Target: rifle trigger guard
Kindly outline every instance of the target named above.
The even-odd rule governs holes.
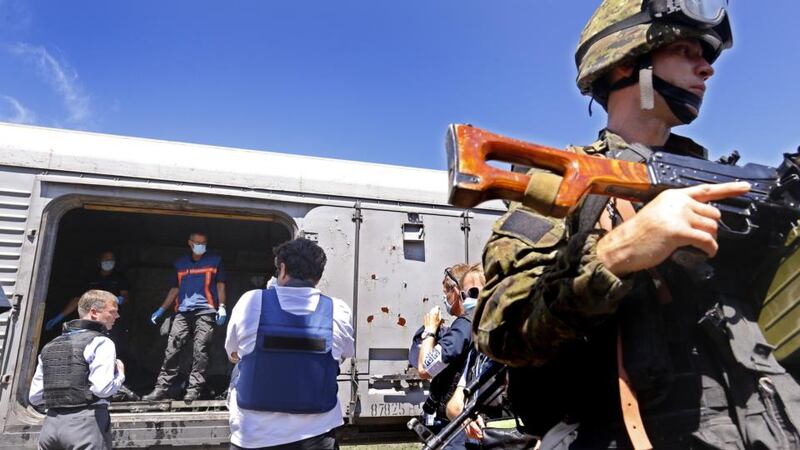
[[[729,237],[736,238],[741,238],[749,236],[757,226],[753,224],[747,216],[744,220],[745,226],[743,230],[737,230],[730,227],[725,223],[724,218],[720,219],[719,224],[721,231]]]

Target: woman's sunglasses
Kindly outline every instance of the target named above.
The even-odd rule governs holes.
[[[460,292],[462,300],[466,300],[468,298],[472,298],[477,299],[480,293],[480,289],[477,287],[473,287],[469,289],[468,288],[467,292],[461,291]]]

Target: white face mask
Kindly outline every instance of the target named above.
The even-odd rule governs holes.
[[[463,308],[464,307],[465,312],[469,313],[470,312],[474,309],[477,304],[477,299],[475,298],[469,297],[464,300]]]
[[[193,244],[192,247],[193,253],[197,255],[203,255],[206,251],[206,244]]]
[[[474,286],[461,293],[464,299],[463,306],[465,313],[469,314],[476,307],[478,299],[477,298],[480,294],[480,288],[475,286]]]
[[[113,270],[115,266],[115,260],[104,260],[100,262],[100,266],[103,271],[109,272]]]
[[[448,314],[453,315],[452,310],[452,306],[448,301],[447,295],[446,294],[442,294],[442,301]]]

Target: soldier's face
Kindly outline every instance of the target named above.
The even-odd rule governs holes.
[[[681,39],[652,52],[652,60],[654,73],[666,81],[678,87],[685,89],[703,99],[706,89],[706,81],[714,74],[714,70],[703,56],[703,49],[698,39]],[[661,98],[660,104],[666,105]]]

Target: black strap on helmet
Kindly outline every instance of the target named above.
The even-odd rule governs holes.
[[[697,116],[702,103],[703,98],[687,90],[670,83],[653,73],[652,77],[653,83],[653,89],[661,95],[664,99],[672,113],[684,124],[690,124]],[[625,78],[618,80],[609,86],[605,91],[602,99],[597,99],[605,108],[609,93],[630,86],[639,82],[640,69],[651,66],[650,55],[645,55],[638,61],[635,69],[631,75]]]
[[[697,117],[702,101],[701,97],[689,91],[674,85],[653,74],[653,87],[665,100],[672,113],[684,124],[689,124]]]

